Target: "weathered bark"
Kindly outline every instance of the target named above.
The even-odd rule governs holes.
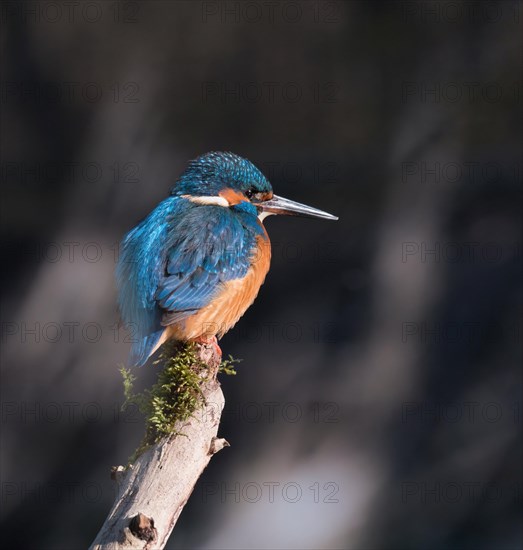
[[[213,455],[229,443],[216,437],[225,398],[216,378],[220,360],[215,348],[199,344],[197,354],[209,366],[209,377],[202,385],[204,405],[188,420],[176,428],[181,435],[174,435],[156,444],[140,455],[130,468],[120,466],[113,469],[112,475],[118,485],[116,500],[105,522],[91,546],[90,550],[112,550],[135,549],[159,550],[163,549],[199,477]]]

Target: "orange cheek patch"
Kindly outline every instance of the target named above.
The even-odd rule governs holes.
[[[228,201],[229,205],[235,205],[240,203],[246,200],[246,197],[242,193],[235,191],[231,189],[225,189],[219,192],[219,196],[223,198]]]

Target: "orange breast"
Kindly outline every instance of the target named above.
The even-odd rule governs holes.
[[[211,303],[203,308],[183,322],[167,327],[168,333],[165,337],[181,340],[193,340],[201,337],[208,338],[215,336],[221,338],[228,330],[234,326],[255,299],[270,267],[271,249],[269,238],[265,232],[265,237],[257,236],[257,243],[252,260],[252,264],[244,278],[231,280],[225,283],[220,293],[213,299]]]

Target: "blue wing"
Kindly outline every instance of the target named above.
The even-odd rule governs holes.
[[[201,206],[191,209],[172,224],[172,234],[169,240],[165,275],[161,280],[155,297],[160,308],[164,311],[162,325],[168,325],[183,320],[209,303],[223,282],[245,276],[250,266],[255,239],[253,234],[245,230],[238,218],[222,207],[210,206]]]
[[[124,322],[135,329],[135,341],[132,346],[130,362],[135,365],[143,365],[158,342],[166,325],[182,321],[209,303],[224,281],[243,277],[250,267],[257,231],[248,231],[239,217],[234,215],[230,210],[219,206],[196,206],[185,199],[171,197],[164,201],[140,224],[125,237],[117,270],[117,279],[120,292],[120,308]]]

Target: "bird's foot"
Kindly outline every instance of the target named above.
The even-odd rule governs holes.
[[[196,337],[195,342],[196,342],[203,345],[212,346],[216,353],[219,357],[221,360],[222,356],[222,351],[218,343],[217,337],[215,336],[209,337],[203,336],[201,336],[197,338]]]

